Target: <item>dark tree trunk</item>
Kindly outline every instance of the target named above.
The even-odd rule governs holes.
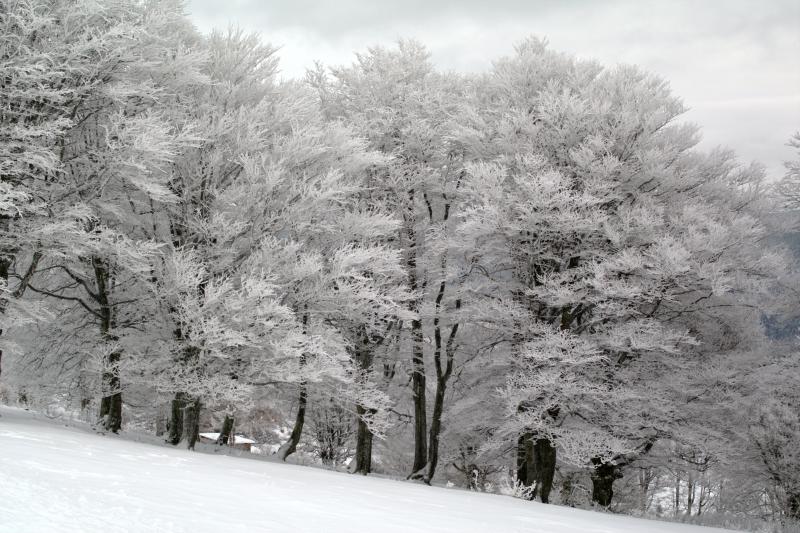
[[[176,393],[171,405],[170,419],[168,423],[168,427],[169,435],[167,441],[173,445],[179,444],[184,438],[186,429],[184,425],[185,411],[188,405],[194,401],[187,393],[180,391]],[[196,364],[198,355],[200,350],[195,346],[188,345],[183,347],[181,351],[182,355],[175,363],[179,365],[190,364]],[[176,338],[179,342],[183,342],[184,338],[181,330],[177,329],[174,333]]]
[[[441,425],[446,387],[446,379],[438,378],[430,429],[429,436],[429,440],[427,470],[425,477],[425,482],[430,483],[434,476],[439,457],[439,446],[441,429]]]
[[[217,445],[222,446],[228,445],[233,446],[235,443],[235,439],[233,434],[234,428],[234,417],[226,414],[221,431],[218,438],[216,442]]]
[[[109,354],[106,363],[109,369],[103,372],[103,389],[111,393],[104,396],[101,400],[99,418],[103,429],[116,433],[121,429],[122,419],[122,396],[119,390],[120,384],[118,366],[120,357],[120,353],[116,351]]]
[[[122,400],[120,388],[119,365],[121,357],[121,352],[116,350],[107,355],[102,380],[104,395],[101,400],[98,423],[107,431],[117,432],[121,429],[122,413]],[[107,341],[117,341],[116,337],[113,332],[114,320],[114,310],[109,300],[110,284],[113,280],[106,262],[100,258],[92,257],[92,263],[97,291],[94,296],[100,307],[100,324],[101,336]]]
[[[517,480],[520,485],[524,487],[531,487],[535,481],[534,458],[534,450],[533,441],[531,433],[524,433],[518,438],[517,449]],[[528,500],[534,498],[533,492],[529,492]]]
[[[199,399],[188,400],[185,406],[184,411],[183,423],[184,435],[187,445],[187,449],[194,450],[195,445],[199,435],[199,419],[201,408],[201,403]]]
[[[422,326],[420,320],[413,320],[411,324],[413,349],[412,358],[412,389],[414,408],[414,460],[412,468],[412,475],[419,472],[423,472],[426,466],[428,457],[427,440],[426,377],[424,363]]]
[[[300,382],[300,392],[298,402],[298,409],[295,423],[291,434],[288,441],[282,445],[278,451],[278,455],[281,460],[285,461],[288,456],[295,452],[301,438],[304,424],[307,401],[307,388],[305,382]]]
[[[8,281],[9,273],[9,268],[11,264],[11,258],[7,256],[0,256],[0,279],[6,282]],[[0,314],[5,314],[5,301],[0,304]],[[0,349],[0,377],[2,374],[2,349]],[[0,336],[4,332],[0,329]],[[7,221],[5,225],[7,226]]]
[[[552,489],[556,463],[556,449],[549,439],[540,438],[535,441],[533,448],[533,460],[536,477],[536,487],[534,493],[534,499],[538,495],[542,503],[549,503],[549,495]]]
[[[371,472],[371,462],[373,438],[373,434],[364,418],[375,414],[375,409],[368,408],[360,404],[356,404],[357,425],[356,436],[356,449],[351,472],[366,475]],[[365,329],[362,329],[359,333],[354,353],[355,361],[362,374],[360,379],[366,380],[374,360],[373,348]]]
[[[557,460],[556,449],[550,440],[545,438],[537,438],[531,433],[524,433],[519,437],[517,447],[517,480],[523,487],[534,487],[529,496],[532,501],[538,496],[543,503],[549,503],[549,496],[552,490],[553,482]]]
[[[360,405],[356,405],[356,412],[358,416],[356,442],[356,450],[354,460],[354,466],[351,472],[366,475],[371,472],[371,464],[373,435],[368,426],[364,421],[362,417],[367,414],[367,410]]]
[[[414,409],[414,459],[410,478],[423,472],[428,459],[427,444],[426,379],[424,360],[422,322],[418,315],[411,323],[412,353],[412,390]],[[414,227],[415,219],[414,215],[415,191],[412,187],[409,191],[409,203],[408,218],[406,222],[406,231],[408,239],[408,254],[406,260],[406,267],[408,278],[409,288],[414,294],[420,290],[417,268],[417,235]],[[418,299],[413,299],[410,303],[410,310],[417,315],[420,311],[420,303]]]
[[[594,468],[591,474],[592,486],[592,501],[600,506],[607,507],[611,504],[613,496],[613,484],[615,480],[623,477],[620,468],[616,465],[602,462],[599,458],[594,458],[592,461]]]
[[[440,318],[440,313],[446,290],[446,282],[442,280],[440,284],[436,300],[436,310],[434,318],[434,364],[436,375],[436,389],[429,436],[427,470],[424,479],[425,483],[430,483],[434,477],[439,457],[439,445],[445,396],[447,385],[453,370],[455,350],[455,340],[459,326],[457,322],[451,326],[449,335],[444,346]],[[441,266],[443,279],[446,274],[446,259],[443,257]],[[456,302],[456,310],[460,309],[461,302],[459,298]],[[442,354],[445,358],[445,365],[442,364]]]
[[[633,461],[650,451],[657,440],[656,435],[649,438],[637,447],[636,451],[628,454],[620,454],[616,456],[610,461],[604,461],[598,457],[593,458],[591,461],[593,468],[591,475],[593,488],[592,493],[592,501],[597,504],[606,507],[610,505],[613,497],[613,484],[615,480],[623,477],[622,468],[628,465]],[[677,478],[675,498],[676,510],[676,514],[680,503],[679,496],[679,478]]]
[[[787,495],[788,505],[788,516],[793,519],[800,520],[800,493],[796,493]]]
[[[307,385],[306,381],[300,381],[300,390],[298,402],[298,409],[294,426],[288,441],[281,446],[277,452],[280,459],[284,462],[288,456],[295,452],[301,438],[304,424],[307,401]],[[307,305],[304,305],[304,311],[302,316],[303,334],[307,334],[308,314]],[[304,352],[299,359],[299,365],[301,369],[305,366],[306,360],[306,355]]]
[[[173,445],[179,444],[183,437],[184,432],[183,428],[184,412],[187,402],[187,398],[184,393],[178,392],[175,396],[171,403],[170,418],[168,425],[168,437],[165,441]]]

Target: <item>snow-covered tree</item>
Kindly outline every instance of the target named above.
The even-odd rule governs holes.
[[[411,476],[430,482],[436,471],[446,390],[453,373],[458,345],[458,334],[465,306],[462,283],[465,267],[453,255],[449,242],[461,201],[459,191],[464,174],[465,151],[451,137],[471,81],[461,76],[436,74],[431,65],[428,52],[415,41],[400,41],[395,51],[377,47],[357,56],[357,61],[349,67],[332,68],[329,75],[321,67],[309,73],[308,80],[316,87],[329,118],[352,124],[356,132],[366,138],[370,147],[387,155],[392,160],[375,172],[369,185],[375,198],[403,223],[392,238],[394,248],[402,254],[407,282],[413,296],[409,302],[410,364],[414,425],[414,455]],[[434,399],[429,423],[427,393],[428,367],[432,361],[435,374]],[[430,339],[430,350],[426,349],[426,339]]]
[[[787,161],[785,164],[787,170],[785,175],[779,184],[778,191],[784,198],[789,209],[797,209],[800,205],[800,158],[791,161]],[[788,145],[800,152],[800,132],[798,132],[789,140]]]
[[[396,252],[385,245],[386,235],[395,233],[397,224],[377,203],[365,201],[367,180],[375,167],[385,164],[384,158],[371,152],[344,126],[324,123],[317,101],[308,89],[296,83],[277,81],[273,48],[261,45],[256,37],[231,31],[210,35],[207,44],[210,60],[207,70],[211,83],[191,93],[193,125],[204,134],[197,146],[175,161],[169,188],[179,200],[153,221],[163,235],[167,230],[171,245],[160,282],[164,312],[175,325],[174,334],[162,340],[167,355],[153,368],[160,390],[175,392],[170,440],[176,444],[186,431],[182,411],[196,412],[200,403],[232,414],[262,384],[292,384],[298,391],[298,412],[292,435],[279,454],[284,458],[296,449],[304,426],[308,383],[326,381],[343,402],[357,401],[360,417],[372,430],[380,432],[380,415],[389,400],[367,382],[349,353],[363,336],[383,335],[388,325],[403,319],[406,294]]]
[[[503,432],[522,432],[519,477],[548,493],[557,444],[565,461],[594,465],[595,500],[607,506],[613,481],[625,457],[669,433],[670,414],[649,409],[674,392],[670,375],[708,350],[727,352],[756,347],[759,334],[757,299],[768,293],[772,273],[783,265],[780,256],[763,252],[757,243],[765,231],[750,206],[759,199],[759,169],[739,169],[727,153],[698,154],[692,151],[696,138],[693,128],[673,123],[683,109],[663,81],[631,68],[607,69],[548,51],[544,44],[533,39],[518,47],[516,56],[497,63],[475,105],[474,124],[460,132],[464,142],[493,161],[474,165],[469,170],[474,207],[465,216],[464,239],[472,238],[485,266],[477,272],[500,279],[499,287],[513,303],[508,319],[512,351],[508,386],[504,392],[510,419]],[[545,457],[547,465],[536,465],[535,457]],[[630,415],[634,412],[647,414],[644,420]],[[665,389],[651,386],[663,380]],[[742,332],[733,340],[730,331]]]
[[[663,80],[630,66],[610,68],[551,51],[544,42],[529,38],[482,76],[438,73],[423,46],[406,40],[393,49],[370,48],[348,67],[311,69],[304,80],[280,79],[276,49],[237,29],[201,36],[190,26],[178,1],[0,0],[0,321],[4,390],[18,389],[22,398],[98,408],[101,429],[119,431],[123,419],[151,424],[155,410],[170,405],[167,442],[193,447],[201,425],[222,423],[218,443],[231,443],[235,427],[260,420],[291,426],[276,447],[280,459],[310,448],[324,464],[366,474],[373,470],[373,443],[381,471],[417,479],[428,482],[453,476],[471,490],[486,490],[515,463],[516,478],[501,480],[517,495],[574,502],[573,490],[582,478],[595,505],[610,506],[616,481],[626,474],[620,508],[648,512],[657,494],[669,490],[675,516],[729,508],[766,509],[774,519],[798,519],[796,356],[795,339],[766,337],[764,320],[796,309],[796,268],[777,242],[794,228],[800,188],[798,165],[790,161],[784,181],[768,188],[760,165],[742,165],[728,149],[698,150],[698,128],[680,122],[684,107]]]
[[[102,399],[100,412],[104,427],[117,432],[121,422],[119,367],[125,332],[138,326],[140,310],[131,305],[148,294],[148,279],[158,246],[144,241],[139,229],[145,222],[141,211],[152,208],[152,203],[174,200],[166,187],[168,165],[188,141],[180,126],[168,122],[159,108],[184,87],[198,82],[195,68],[200,58],[190,49],[194,36],[177,5],[169,3],[118,3],[111,5],[88,3],[49,2],[36,12],[41,24],[51,24],[43,39],[50,47],[59,47],[67,56],[46,58],[64,68],[49,85],[56,91],[67,88],[63,101],[55,100],[53,115],[63,130],[51,139],[42,134],[41,141],[46,143],[40,161],[46,161],[46,150],[57,155],[52,169],[45,174],[35,170],[27,180],[37,187],[35,199],[47,208],[32,228],[22,224],[12,231],[28,245],[17,255],[29,258],[30,264],[22,278],[30,290],[87,314],[88,322],[97,324],[99,335],[89,342],[102,357]],[[10,88],[25,91],[24,81]],[[32,64],[31,70],[42,69],[46,63]],[[62,107],[69,112],[59,116]]]

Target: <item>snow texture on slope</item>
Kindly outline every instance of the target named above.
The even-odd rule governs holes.
[[[125,440],[115,436],[100,436],[78,428],[66,428],[18,409],[0,408],[0,533],[134,533],[343,532],[567,533],[709,533],[722,530],[658,522],[533,503],[508,497],[432,487],[400,481],[340,473],[279,463],[199,453]]]

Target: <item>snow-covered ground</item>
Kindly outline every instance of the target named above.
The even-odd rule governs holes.
[[[100,436],[79,428],[68,428],[18,409],[0,408],[0,532],[5,533],[103,533],[124,532],[161,533],[356,532],[363,533],[396,532],[512,533],[517,532],[558,533],[710,533],[721,530],[658,522],[533,503],[508,497],[441,488],[372,477],[366,477],[266,461],[191,452],[109,436]]]

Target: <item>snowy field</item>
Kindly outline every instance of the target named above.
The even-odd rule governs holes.
[[[508,497],[432,487],[385,479],[358,476],[272,462],[198,453],[125,440],[115,436],[99,436],[79,428],[68,428],[19,409],[0,408],[0,532],[5,533],[103,533],[126,532],[159,533],[356,532],[553,533],[710,533],[723,530],[657,522],[533,503]]]

